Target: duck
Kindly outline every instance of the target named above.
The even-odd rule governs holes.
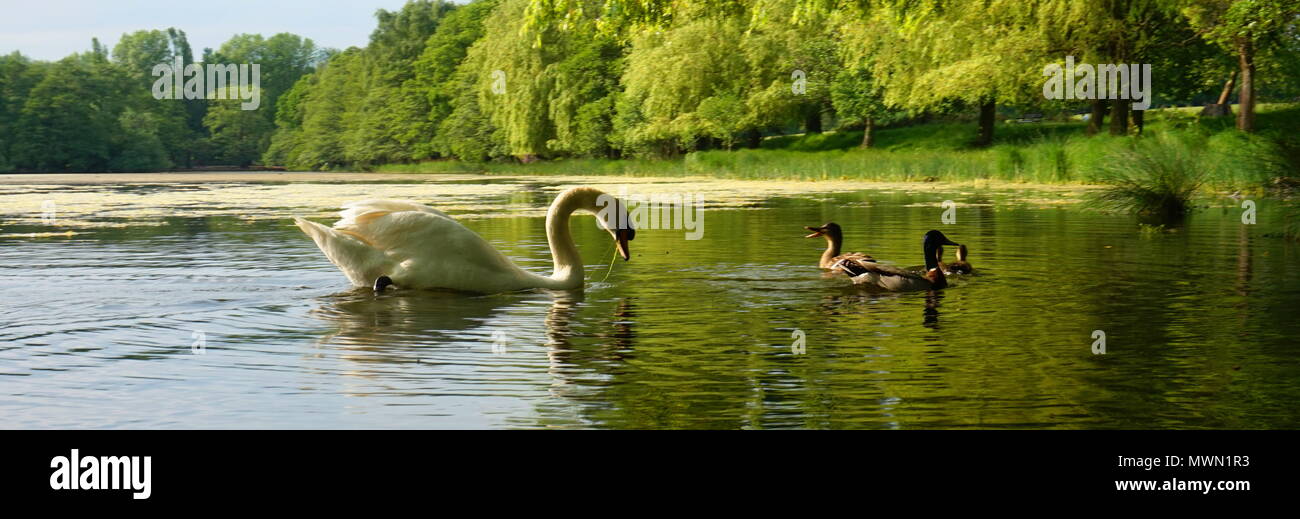
[[[938,268],[942,270],[946,276],[972,274],[973,268],[966,259],[968,251],[965,244],[960,244],[957,250],[957,261],[950,263],[942,261],[946,251],[943,247],[939,247],[936,253],[938,260]],[[928,271],[925,265],[908,266],[905,270],[922,273]]]
[[[824,237],[827,243],[827,247],[822,254],[819,263],[819,268],[840,272],[843,268],[837,268],[836,264],[842,261],[861,262],[875,262],[874,258],[867,254],[855,252],[841,254],[842,238],[842,230],[840,226],[832,221],[822,226],[818,227],[805,226],[805,230],[812,231],[804,238]]]
[[[947,275],[964,275],[973,273],[973,266],[967,260],[968,254],[968,250],[965,244],[960,244],[956,251],[956,259],[953,263],[947,264],[940,262],[941,267]]]
[[[923,252],[925,260],[925,272],[910,271],[906,269],[872,262],[840,261],[833,265],[843,270],[856,285],[866,285],[885,290],[898,292],[928,290],[940,290],[948,286],[943,269],[939,267],[939,262],[942,246],[946,245],[959,246],[938,230],[930,230],[923,236]]]
[[[583,264],[569,229],[570,215],[579,210],[598,214],[597,223],[613,237],[618,255],[626,261],[630,259],[629,242],[636,236],[623,202],[595,188],[575,187],[558,194],[548,209],[545,226],[554,269],[549,277],[522,269],[476,233],[443,212],[423,204],[408,201],[371,199],[344,204],[339,220],[330,227],[299,217],[294,217],[295,223],[344,274],[355,285],[381,292],[390,286],[399,289],[439,289],[489,294],[532,289],[581,290],[585,283]]]

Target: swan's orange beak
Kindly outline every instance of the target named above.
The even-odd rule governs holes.
[[[618,253],[625,261],[630,260],[630,251],[628,241],[634,237],[634,232],[630,229],[618,229],[615,234],[616,240],[616,246]]]

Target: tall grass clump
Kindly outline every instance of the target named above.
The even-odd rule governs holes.
[[[1093,197],[1095,202],[1110,208],[1163,219],[1177,219],[1191,211],[1191,200],[1214,168],[1211,157],[1207,156],[1205,138],[1195,135],[1165,133],[1157,136],[1136,140],[1129,145],[1111,153],[1099,167],[1097,176],[1109,186]]]
[[[996,157],[996,165],[995,169],[1000,178],[1007,179],[1014,179],[1019,178],[1026,167],[1026,159],[1021,149],[1015,145],[997,145],[992,150]]]
[[[1069,182],[1072,177],[1072,160],[1067,146],[1071,140],[1065,137],[1048,136],[1032,144],[1025,147],[1027,158],[1027,169],[1029,180],[1044,183]]]

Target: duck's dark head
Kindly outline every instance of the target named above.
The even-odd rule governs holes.
[[[945,236],[942,232],[935,230],[930,230],[925,235],[923,239],[923,246],[926,265],[926,271],[938,268],[939,257],[942,252],[942,246],[948,245],[961,247],[958,243],[952,241]]]
[[[837,242],[842,241],[842,231],[839,225],[830,221],[823,226],[817,227],[804,226],[806,230],[811,231],[811,234],[806,235],[805,238],[826,237],[828,241]]]
[[[962,262],[966,261],[968,253],[967,247],[963,244],[958,247],[956,252],[956,256],[958,261],[962,261]]]

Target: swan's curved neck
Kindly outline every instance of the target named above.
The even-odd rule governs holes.
[[[569,228],[570,217],[575,210],[583,209],[595,212],[597,208],[597,198],[603,193],[598,190],[587,188],[575,188],[564,192],[553,202],[548,211],[546,222],[546,232],[553,259],[554,271],[549,278],[548,288],[559,289],[573,289],[582,288],[584,281],[584,269],[581,257],[576,247]]]

